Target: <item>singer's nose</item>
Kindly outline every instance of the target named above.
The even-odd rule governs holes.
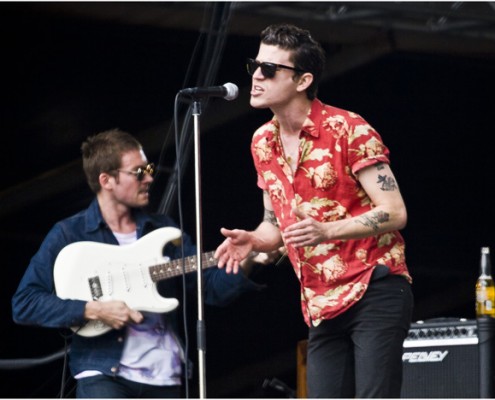
[[[252,76],[253,80],[254,78],[259,79],[264,79],[265,77],[262,72],[261,70],[261,66],[258,66],[254,72]]]

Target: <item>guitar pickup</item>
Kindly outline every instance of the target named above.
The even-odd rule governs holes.
[[[88,280],[89,285],[92,299],[96,301],[96,300],[100,299],[103,295],[100,280],[98,276],[94,277],[90,277]]]

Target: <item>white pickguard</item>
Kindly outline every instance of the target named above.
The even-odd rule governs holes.
[[[179,305],[178,300],[174,298],[166,298],[159,295],[156,285],[157,281],[182,274],[182,264],[178,262],[171,262],[162,255],[163,248],[169,242],[180,239],[181,234],[180,230],[172,227],[166,227],[151,232],[130,245],[120,246],[86,241],[73,243],[63,248],[57,257],[54,267],[54,280],[57,296],[63,299],[74,299],[87,301],[96,300],[118,300],[123,301],[132,309],[157,313],[163,313],[171,311]],[[110,327],[98,321],[90,321],[83,326],[71,328],[78,334],[82,336],[96,336],[109,331]],[[188,257],[193,263],[186,272],[196,270],[196,257]],[[205,268],[216,264],[215,260],[209,259]]]

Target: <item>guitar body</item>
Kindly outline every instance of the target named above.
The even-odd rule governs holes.
[[[151,232],[130,245],[121,246],[92,242],[76,242],[67,246],[59,253],[54,266],[54,280],[57,296],[63,299],[74,299],[86,301],[97,300],[105,301],[110,300],[120,300],[125,302],[129,307],[137,310],[158,313],[170,312],[178,306],[178,300],[174,298],[165,298],[159,295],[155,282],[152,278],[150,271],[150,266],[165,265],[169,260],[163,257],[162,252],[165,245],[169,242],[179,239],[181,235],[180,230],[172,227],[166,227]],[[106,332],[112,328],[98,321],[90,321],[82,327],[73,328],[80,336],[95,336]]]

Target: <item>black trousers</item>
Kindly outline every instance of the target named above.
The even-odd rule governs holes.
[[[400,398],[402,378],[402,353],[403,343],[411,323],[413,304],[413,294],[409,283],[402,276],[388,275],[387,276],[371,282],[363,298],[346,312],[333,319],[324,321],[316,327],[311,327],[309,331],[307,363],[307,390],[309,398]]]

